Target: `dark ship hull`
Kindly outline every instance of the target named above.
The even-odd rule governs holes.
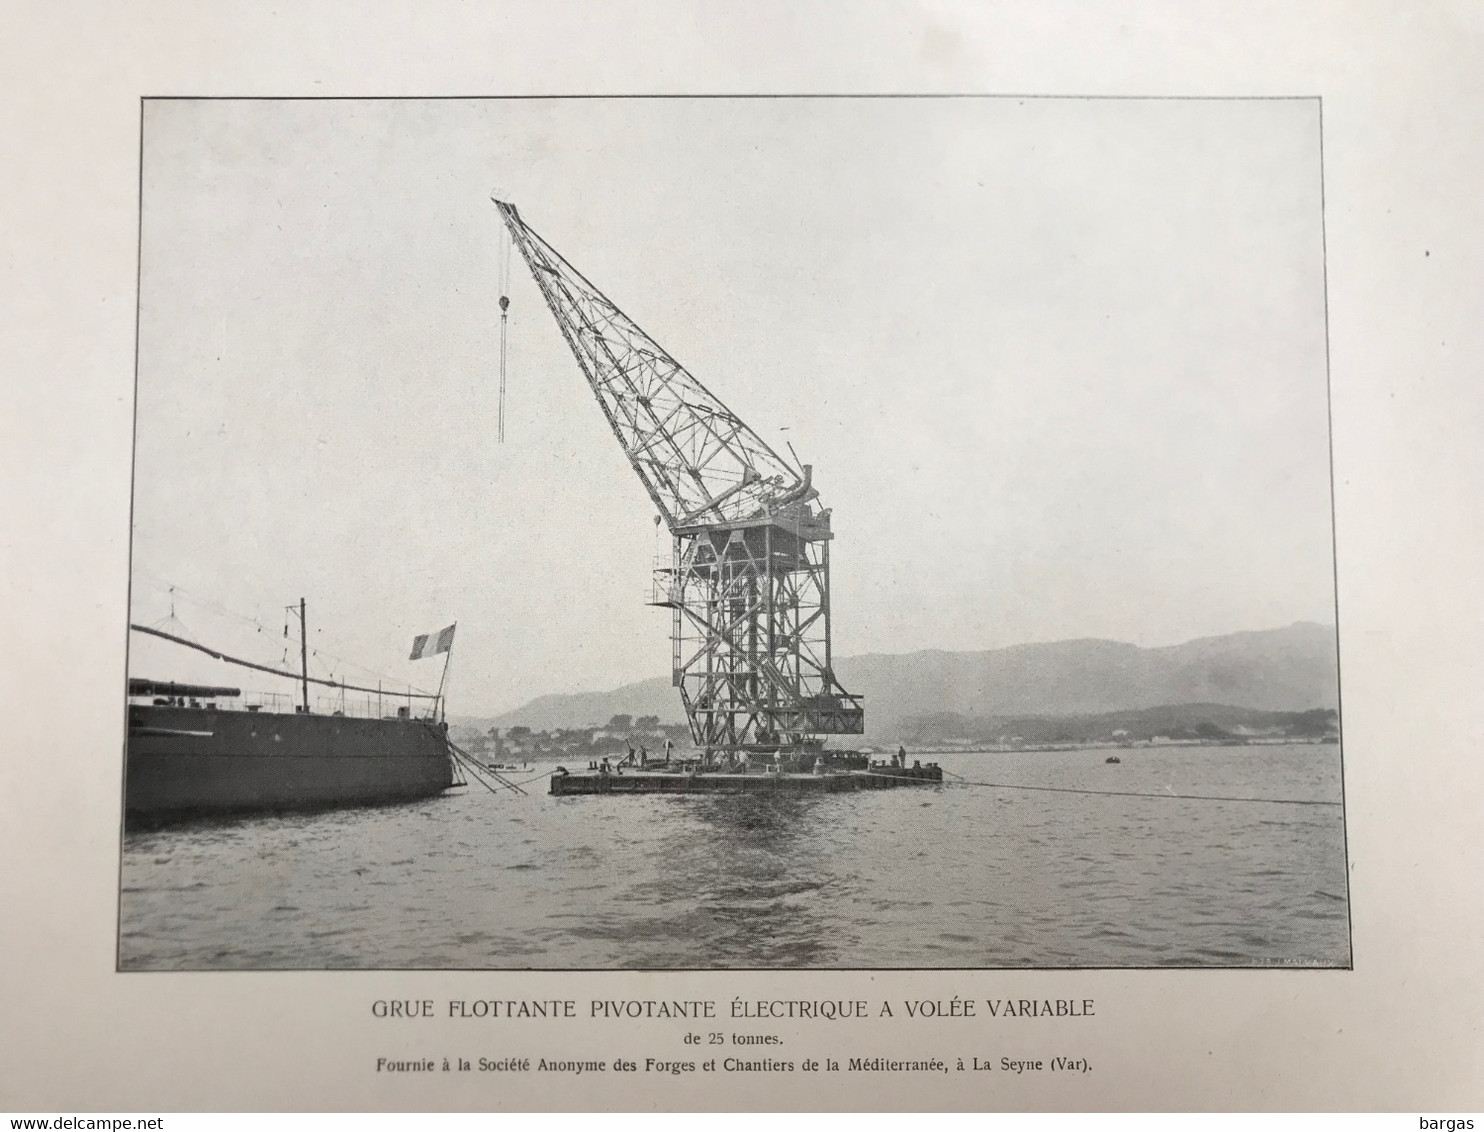
[[[206,707],[130,704],[125,797],[126,817],[147,822],[210,814],[332,808],[413,800],[437,795],[454,784],[453,762],[443,725],[416,719],[372,719],[332,715],[271,713]]]

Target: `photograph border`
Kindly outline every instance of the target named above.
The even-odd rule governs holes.
[[[994,973],[1329,971],[1355,971],[1353,888],[1350,875],[1349,810],[1346,793],[1345,744],[1332,396],[1328,245],[1323,134],[1323,97],[1303,94],[1239,95],[1166,94],[1162,95],[907,91],[903,92],[629,93],[342,95],[242,95],[158,94],[140,96],[139,116],[135,302],[133,431],[131,437],[129,538],[123,687],[127,688],[134,557],[134,509],[137,478],[139,353],[142,294],[145,109],[152,102],[415,102],[824,101],[966,101],[1155,102],[1244,103],[1255,102],[1313,102],[1318,112],[1318,153],[1326,427],[1335,653],[1341,832],[1345,869],[1346,963],[1283,961],[1223,964],[904,966],[738,966],[584,967],[580,966],[492,967],[309,966],[127,968],[123,964],[123,907],[125,824],[124,796],[128,754],[127,695],[123,696],[118,833],[118,890],[115,911],[115,971],[125,975],[250,973],[255,974],[453,973],[468,974],[692,974],[818,972],[838,974],[987,972]],[[251,815],[224,815],[222,820],[252,820]]]

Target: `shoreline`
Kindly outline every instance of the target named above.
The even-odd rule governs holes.
[[[1220,740],[1187,739],[1159,741],[1111,742],[1029,743],[1010,745],[982,744],[905,746],[909,754],[988,754],[1065,752],[1085,750],[1108,751],[1163,750],[1177,748],[1285,747],[1290,746],[1340,746],[1338,736],[1320,737],[1302,737],[1277,739],[1261,738],[1238,740]],[[889,748],[871,748],[861,749],[873,753],[884,752]]]

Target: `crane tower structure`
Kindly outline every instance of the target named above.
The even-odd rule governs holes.
[[[656,568],[653,604],[673,610],[673,684],[679,689],[694,741],[710,762],[716,754],[792,752],[821,746],[826,735],[863,733],[862,698],[843,691],[832,668],[829,566],[830,511],[819,507],[809,464],[794,468],[553,248],[525,224],[513,204],[494,200],[514,246],[518,248],[628,460],[672,535],[671,561]]]

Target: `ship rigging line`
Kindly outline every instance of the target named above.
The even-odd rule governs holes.
[[[219,660],[251,669],[296,680],[307,679],[302,674],[274,668],[228,655],[178,636],[156,629],[131,623],[130,629],[188,647]],[[439,695],[421,692],[406,692],[388,688],[375,688],[352,685],[338,681],[309,676],[307,682],[339,689],[379,694],[395,699],[410,698],[437,700]]]
[[[271,629],[266,621],[231,609],[220,603],[195,594],[140,566],[138,570],[141,575],[150,579],[157,588],[163,588],[173,598],[177,596],[201,608],[234,620],[261,633]],[[374,675],[391,685],[403,683],[384,673],[330,652],[321,646],[311,646],[309,652],[312,657],[324,657],[369,675]],[[167,624],[174,617],[172,604],[172,614],[155,623],[155,627]],[[185,624],[175,617],[176,623]]]

